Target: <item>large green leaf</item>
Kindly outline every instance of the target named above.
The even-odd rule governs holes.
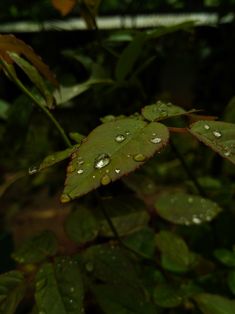
[[[162,260],[163,266],[165,265],[169,270],[173,270],[186,271],[192,268],[196,261],[196,257],[194,253],[190,252],[184,240],[180,237],[174,233],[166,231],[160,231],[156,236],[156,244],[158,248],[162,254]]]
[[[216,249],[214,252],[214,256],[223,264],[229,267],[235,267],[235,252],[227,249],[222,249]]]
[[[231,300],[222,296],[205,293],[201,293],[203,294],[200,294],[195,297],[194,298],[198,305],[203,314],[234,314],[235,312],[235,300]]]
[[[189,130],[191,134],[208,146],[213,150],[218,153],[224,158],[228,159],[230,161],[235,165],[235,124],[217,121],[199,121],[192,124]]]
[[[73,199],[81,196],[102,185],[106,185],[116,180],[134,170],[140,166],[157,151],[161,151],[163,147],[167,144],[169,136],[168,128],[162,124],[154,122],[150,123],[131,118],[125,118],[102,124],[92,131],[88,137],[84,140],[79,149],[75,152],[67,170],[67,178],[65,182],[65,186],[64,193],[61,198],[61,202],[67,202]]]
[[[39,313],[62,314],[80,314],[84,313],[83,303],[84,295],[83,285],[81,275],[77,263],[71,259],[67,257],[61,257],[57,258],[54,265],[49,263],[43,265],[37,274],[36,279],[36,295],[35,293],[36,302]]]
[[[85,207],[81,206],[80,207],[70,213],[66,220],[65,225],[65,230],[69,237],[74,241],[79,244],[82,244],[95,239],[98,234],[99,228],[98,224],[95,218],[90,210]]]
[[[192,29],[193,26],[195,26],[195,21],[188,21],[186,22],[180,23],[178,24],[165,27],[158,27],[158,28],[147,32],[147,39],[155,39],[164,35],[175,32],[181,30],[188,30]]]
[[[0,314],[14,314],[17,307],[20,302],[24,296],[25,292],[25,287],[24,278],[22,273],[18,271],[13,271],[0,275]]]
[[[143,117],[149,121],[158,121],[172,117],[187,114],[187,112],[182,108],[178,106],[176,106],[171,103],[165,103],[161,101],[157,101],[157,103],[155,104],[145,106],[142,110],[142,113]]]
[[[163,218],[171,222],[176,224],[187,225],[199,224],[210,221],[217,216],[221,209],[218,204],[202,197],[185,193],[179,192],[173,193],[165,193],[159,196],[155,204],[156,209],[158,214]]]
[[[53,256],[56,253],[57,249],[57,241],[55,236],[52,232],[48,231],[43,231],[42,233],[31,238],[24,242],[12,255],[15,260],[19,263],[35,263],[40,262],[49,256]]]

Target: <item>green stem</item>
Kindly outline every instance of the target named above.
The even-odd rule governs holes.
[[[170,143],[172,149],[176,156],[179,160],[180,161],[182,166],[186,173],[193,183],[198,192],[201,196],[206,197],[206,194],[197,179],[193,172],[188,165],[185,160],[183,156],[179,150],[178,150],[176,146],[173,142],[172,139]]]
[[[72,147],[72,145],[64,130],[60,124],[55,118],[51,112],[35,98],[33,94],[18,80],[14,82],[18,85],[18,86],[33,102],[40,107],[40,108],[48,117],[57,129],[63,139],[65,143],[68,147]]]

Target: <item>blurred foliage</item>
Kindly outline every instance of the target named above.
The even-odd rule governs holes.
[[[0,240],[1,248],[0,271],[0,314],[80,314],[84,313],[111,314],[234,314],[235,308],[235,213],[234,209],[235,195],[235,122],[233,77],[234,73],[234,22],[216,27],[195,27],[194,23],[188,22],[176,26],[139,31],[135,30],[95,31],[65,33],[57,31],[50,33],[20,34],[19,37],[33,47],[37,53],[13,36],[0,36],[0,139],[1,143],[0,166]],[[101,13],[170,10],[197,10],[204,7],[227,11],[234,1],[191,1],[124,1],[103,1],[99,9]],[[56,18],[60,16],[47,0],[35,6],[35,2],[18,0],[1,10],[2,20]],[[56,80],[46,62],[57,75]],[[76,6],[71,14],[80,13]],[[217,115],[225,122],[215,121]],[[37,55],[43,56],[44,63]]]

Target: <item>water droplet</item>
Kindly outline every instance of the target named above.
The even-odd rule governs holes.
[[[204,127],[204,129],[209,130],[210,128],[211,127],[207,124],[205,124]]]
[[[73,303],[74,302],[72,298],[71,300],[70,298],[69,303]]]
[[[85,171],[83,169],[79,169],[77,172],[79,174],[81,174]]]
[[[192,222],[195,224],[200,224],[201,222],[201,221],[198,217],[194,216],[193,215]]]
[[[83,161],[82,157],[79,157],[77,161],[79,165],[80,165],[84,164],[84,159]]]
[[[92,272],[94,270],[94,266],[93,263],[89,262],[87,263],[86,263],[85,267],[88,272]]]
[[[111,182],[111,178],[107,175],[104,175],[101,179],[101,184],[103,185],[107,185]]]
[[[121,170],[119,169],[115,169],[115,171],[118,175],[119,174]]]
[[[127,157],[130,158],[131,156],[131,154],[128,154]]]
[[[125,133],[127,136],[131,134],[129,133],[131,132],[127,131]]]
[[[28,173],[31,175],[37,173],[38,169],[36,166],[32,166],[34,167],[30,167],[28,170]]]
[[[142,162],[146,160],[146,157],[142,154],[138,154],[134,156],[134,160],[138,162]]]
[[[64,194],[62,194],[60,200],[62,203],[65,203],[70,201],[71,200],[69,196],[70,195]]]
[[[111,160],[110,156],[108,154],[102,153],[104,154],[100,154],[95,160],[94,168],[95,167],[97,169],[101,169],[109,164]]]
[[[119,143],[122,143],[126,138],[124,135],[120,134],[115,137],[115,141]]]
[[[154,144],[158,144],[161,143],[162,139],[158,137],[155,137],[151,139],[150,142]]]
[[[111,171],[108,169],[104,172],[109,173]]]
[[[231,155],[231,151],[227,151],[223,154],[227,157],[229,157]]]
[[[67,172],[70,173],[74,172],[75,170],[75,169],[74,165],[70,164],[67,169]]]
[[[97,177],[94,175],[91,177],[94,179]]]
[[[223,135],[218,131],[213,131],[213,135],[217,138],[219,138]]]

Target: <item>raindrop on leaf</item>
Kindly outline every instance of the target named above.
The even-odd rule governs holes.
[[[138,162],[142,162],[146,160],[146,157],[142,154],[138,154],[134,156],[134,160]]]
[[[111,178],[107,175],[104,175],[101,179],[101,184],[103,185],[107,185],[111,182]]]
[[[97,169],[101,169],[109,164],[111,160],[110,156],[108,154],[102,153],[104,154],[100,154],[95,160],[94,167]]]
[[[223,135],[218,131],[213,131],[213,135],[217,138],[219,138]]]
[[[115,141],[119,143],[122,143],[126,138],[124,135],[120,134],[116,136]]]

